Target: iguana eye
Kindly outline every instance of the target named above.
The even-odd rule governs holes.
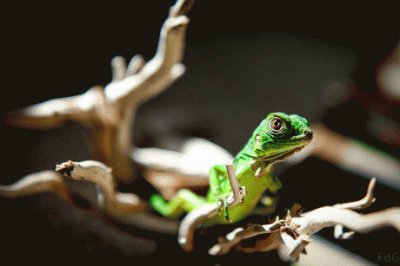
[[[277,117],[276,117],[272,119],[271,119],[270,123],[270,127],[274,130],[279,131],[282,129],[283,125],[283,123],[281,119]]]

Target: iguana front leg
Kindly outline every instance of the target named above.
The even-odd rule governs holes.
[[[216,202],[220,199],[222,195],[227,194],[231,191],[229,187],[227,187],[228,179],[227,173],[225,165],[215,165],[210,169],[209,176],[209,190],[207,196],[207,201],[210,202]]]
[[[222,165],[215,165],[210,171],[210,188],[209,193],[207,198],[208,202],[218,202],[221,210],[222,210],[226,220],[230,221],[228,211],[228,207],[232,207],[243,202],[244,198],[246,195],[246,188],[240,185],[238,180],[234,172],[233,166],[230,162],[224,166]]]
[[[219,207],[223,212],[226,219],[229,220],[228,207],[228,194],[231,190],[230,187],[227,187],[228,179],[226,167],[223,165],[215,165],[210,169],[209,176],[209,190],[207,196],[207,201],[211,203],[212,202],[217,202]]]

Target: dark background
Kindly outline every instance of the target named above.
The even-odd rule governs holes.
[[[141,108],[135,130],[135,142],[147,134],[156,139],[170,132],[178,132],[209,138],[234,153],[242,146],[251,131],[266,113],[277,110],[302,114],[315,123],[323,116],[319,101],[321,90],[332,82],[350,79],[356,70],[361,68],[372,75],[376,64],[388,53],[399,37],[397,9],[387,2],[338,5],[332,1],[309,6],[299,3],[270,4],[263,1],[197,1],[192,10],[187,35],[187,48],[184,62],[187,68],[185,76],[164,93]],[[142,1],[118,2],[104,3],[2,3],[1,32],[2,93],[0,109],[2,113],[53,98],[78,94],[97,84],[107,85],[111,77],[109,62],[113,56],[122,55],[129,59],[138,52],[149,60],[156,49],[160,27],[174,1]],[[150,261],[155,257],[168,259],[170,263],[179,259],[189,261],[201,259],[222,263],[241,260],[256,259],[262,263],[276,259],[274,254],[245,255],[235,254],[229,258],[213,259],[200,252],[194,255],[185,255],[178,250],[175,236],[162,236],[118,226],[115,238],[109,239],[97,232],[109,227],[109,221],[89,222],[93,218],[71,209],[64,212],[59,210],[63,203],[50,195],[13,200],[0,199],[0,254],[15,262],[6,265],[41,262],[88,263],[92,264],[112,259],[116,264],[138,262],[147,250],[136,247],[139,240],[129,234],[158,241],[159,246],[151,257],[144,257]],[[53,168],[55,164],[69,159],[82,160],[90,157],[82,128],[73,124],[57,130],[39,131],[8,128],[2,125],[1,129],[2,165],[1,184],[10,183],[33,171]],[[281,174],[285,189],[281,192],[280,211],[289,206],[295,201],[299,201],[308,209],[337,202],[357,199],[365,192],[366,180],[313,157]],[[376,263],[378,252],[396,252],[393,247],[399,246],[399,237],[392,228],[367,235],[357,235],[355,240],[338,243]],[[371,211],[399,204],[398,191],[378,183],[376,194],[378,200]],[[322,235],[332,240],[331,229]]]

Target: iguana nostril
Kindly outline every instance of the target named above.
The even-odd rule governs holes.
[[[303,133],[305,134],[305,138],[308,140],[311,140],[313,136],[313,134],[312,130],[307,130]]]

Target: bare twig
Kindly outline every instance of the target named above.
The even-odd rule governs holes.
[[[216,204],[206,204],[201,207],[194,210],[188,213],[185,217],[180,224],[179,228],[179,232],[178,241],[184,251],[193,251],[193,246],[194,235],[197,228],[206,219],[214,216],[218,214],[220,210],[220,205]]]
[[[327,128],[325,125],[313,125],[314,138],[311,144],[306,147],[302,152],[296,154],[287,160],[288,163],[297,163],[309,156],[315,156],[324,160],[330,162],[348,170],[355,172],[365,177],[378,176],[378,181],[389,185],[397,189],[400,189],[400,180],[397,175],[400,171],[400,160],[383,152],[378,152],[364,144],[363,145],[357,140],[346,137]],[[331,148],[335,146],[335,150]]]
[[[208,187],[208,174],[211,167],[216,164],[222,164],[233,159],[231,154],[216,144],[205,139],[197,138],[192,138],[183,142],[180,146],[179,151],[175,151],[156,148],[135,148],[131,155],[133,160],[137,163],[145,167],[143,174],[147,181],[157,188],[164,197],[168,199],[173,195],[181,188],[197,189]]]
[[[169,15],[162,27],[157,51],[154,57],[146,64],[145,64],[137,74],[123,80],[122,82],[112,83],[106,86],[105,93],[108,99],[112,100],[116,100],[121,103],[126,102],[132,102],[136,104],[143,102],[157,95],[185,72],[184,67],[181,63],[184,50],[184,40],[186,28],[189,21],[187,15],[193,2],[192,0],[178,0],[175,5],[171,7]],[[135,58],[136,62],[139,59]]]
[[[242,240],[257,236],[257,235],[271,233],[284,225],[284,221],[278,221],[271,224],[265,225],[252,225],[245,229],[241,228],[236,229],[227,235],[225,239],[222,240],[219,244],[212,247],[209,251],[210,255],[215,255],[219,254],[219,255],[228,253],[231,249],[242,241]],[[278,246],[274,247],[275,248]]]
[[[339,224],[337,224],[334,228],[334,237],[337,239],[350,239],[354,236],[355,232],[353,231],[344,232],[344,228],[343,225]]]
[[[116,191],[115,186],[115,181],[110,168],[100,162],[88,160],[90,161],[76,162],[69,161],[56,166],[56,170],[77,181],[89,181],[96,185],[100,189],[98,189],[96,206],[103,211],[103,214],[107,215],[117,220],[122,223],[144,229],[163,233],[174,234],[177,232],[178,226],[177,222],[173,221],[153,215],[147,212],[148,206],[146,202],[140,199],[137,195],[130,193],[124,193]]]
[[[302,235],[294,237],[293,238],[293,234],[288,234],[287,231],[283,230],[280,235],[284,245],[288,248],[287,252],[289,256],[298,260],[298,259],[300,255],[305,249],[306,245],[308,245],[310,241],[309,240],[309,236],[307,235]]]
[[[333,207],[344,209],[358,210],[367,208],[376,200],[373,195],[373,191],[376,183],[376,178],[372,178],[369,183],[366,195],[360,200],[348,203],[337,204]]]
[[[129,76],[134,75],[140,71],[142,71],[141,70],[145,64],[145,62],[142,56],[140,55],[135,55],[131,60],[128,66],[127,73],[126,71],[126,76]]]
[[[185,175],[174,172],[157,170],[153,169],[146,169],[143,171],[143,175],[147,181],[155,187],[165,199],[170,199],[176,194],[178,190],[183,188],[188,189],[195,191],[205,191],[208,187],[208,179],[200,177]]]
[[[125,60],[121,57],[117,57],[112,60],[113,81],[104,88],[98,86],[94,87],[81,95],[47,101],[7,115],[4,121],[17,126],[35,128],[48,128],[62,125],[66,122],[76,122],[85,125],[88,130],[94,151],[94,157],[112,167],[117,179],[122,182],[130,182],[136,177],[131,163],[130,154],[132,150],[132,125],[138,106],[163,91],[184,73],[184,67],[181,63],[184,50],[184,37],[189,20],[186,16],[193,2],[192,0],[178,0],[170,10],[169,15],[162,27],[157,51],[154,57],[145,65],[142,56],[134,56],[127,69]]]
[[[13,198],[46,192],[54,192],[67,201],[71,201],[69,195],[68,190],[64,182],[62,177],[59,173],[52,171],[43,171],[41,172],[33,173],[26,176],[22,178],[14,184],[8,185],[0,185],[0,196]]]
[[[246,195],[246,191],[245,187],[241,187],[235,175],[234,171],[233,166],[231,163],[227,163],[226,166],[229,182],[232,189],[232,198],[228,198],[229,207],[230,206],[234,206],[243,202],[243,200]]]
[[[286,247],[289,255],[294,259],[298,259],[301,253],[305,251],[305,246],[310,242],[309,237],[324,228],[329,227],[337,227],[335,235],[343,239],[351,238],[352,232],[343,233],[343,226],[355,232],[365,233],[382,227],[389,226],[393,227],[400,232],[400,207],[395,207],[369,214],[359,214],[351,209],[362,209],[368,207],[374,200],[372,194],[375,183],[375,179],[371,179],[366,196],[362,200],[331,206],[326,206],[292,217],[293,213],[289,214],[283,219],[267,225],[254,225],[245,229],[239,228],[227,235],[225,239],[218,244],[212,247],[209,252],[213,255],[221,254],[225,254],[234,249],[244,252],[264,252],[283,247]],[[261,234],[266,234],[266,238],[257,241],[253,247],[242,247],[239,242],[241,241]]]
[[[400,208],[398,207],[389,208],[385,210],[369,214],[360,214],[348,209],[338,209],[334,207],[326,206],[307,213],[300,217],[293,217],[292,222],[299,227],[297,230],[300,234],[313,234],[326,227],[331,227],[340,224],[351,230],[362,233],[366,233],[370,231],[381,227],[390,226],[396,228],[400,233]]]
[[[184,175],[201,178],[208,179],[209,169],[216,164],[223,164],[227,161],[231,161],[233,157],[231,154],[221,147],[214,143],[202,138],[191,138],[182,142],[177,151],[168,150],[157,148],[136,148],[131,154],[132,159],[137,163],[142,165],[150,169],[158,170],[168,172],[173,172]]]
[[[111,169],[98,161],[90,161],[76,162],[69,161],[56,166],[56,171],[61,173],[75,180],[85,180],[96,184],[100,189],[98,206],[106,212],[112,214],[131,214],[145,209],[146,205],[139,197],[131,193],[123,193],[115,191],[115,186],[114,179],[111,172]]]
[[[147,213],[147,203],[143,201],[137,196],[131,193],[123,193],[115,190],[115,181],[111,173],[110,168],[99,162],[93,161],[74,162],[68,161],[57,166],[57,172],[51,171],[44,171],[27,175],[17,182],[10,185],[0,185],[0,196],[5,197],[14,197],[27,196],[47,192],[51,192],[72,204],[76,203],[70,197],[77,192],[66,183],[64,178],[61,173],[74,180],[78,181],[89,181],[98,188],[95,201],[91,194],[82,193],[78,195],[84,198],[97,209],[101,210],[100,214],[105,215],[117,220],[121,223],[152,231],[171,234],[175,234],[178,229],[178,222]]]

